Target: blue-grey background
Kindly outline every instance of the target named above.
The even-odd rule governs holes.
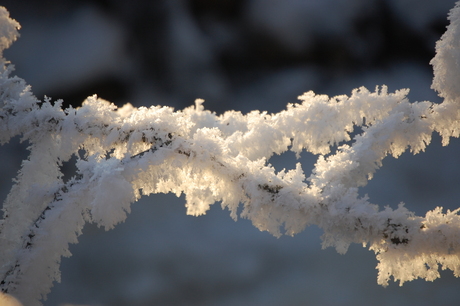
[[[135,0],[64,1],[1,0],[0,4],[8,8],[12,16],[22,24],[21,37],[4,55],[16,65],[16,73],[27,81],[39,99],[46,95],[77,107],[87,95],[96,94],[119,105],[129,102],[137,106],[166,105],[179,109],[193,104],[195,98],[205,98],[205,107],[218,113],[232,109],[244,112],[256,109],[278,112],[308,89],[327,95],[349,94],[352,89],[364,85],[370,89],[386,83],[391,91],[409,87],[411,101],[441,101],[430,88],[432,72],[429,62],[434,54],[435,42],[445,30],[448,10],[455,5],[453,0],[190,0],[147,1]],[[460,280],[453,277],[450,271],[442,271],[442,278],[433,282],[413,281],[400,287],[394,282],[386,289],[376,284],[375,255],[358,245],[353,245],[345,256],[332,249],[321,250],[321,230],[312,226],[294,237],[276,238],[255,228],[246,220],[233,221],[217,202],[206,216],[192,217],[185,214],[184,199],[169,195],[153,195],[133,204],[126,222],[107,232],[92,225],[86,226],[78,244],[71,246],[72,257],[62,260],[62,282],[54,286],[44,305],[287,305],[458,305],[460,301]],[[402,201],[419,215],[437,206],[452,208],[458,207],[460,162],[460,142],[454,139],[448,147],[441,146],[436,135],[425,153],[414,156],[406,153],[398,159],[389,157],[363,192],[368,193],[373,203],[395,207]],[[0,148],[1,162],[0,193],[2,202],[25,154],[23,145],[16,140]],[[288,153],[270,160],[278,169],[295,167],[294,154]],[[305,153],[301,160],[307,176],[316,158]]]

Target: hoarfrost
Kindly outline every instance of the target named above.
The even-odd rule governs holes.
[[[460,136],[458,108],[460,93],[458,83],[460,9],[458,5],[450,13],[451,24],[437,45],[437,55],[432,61],[434,69],[433,87],[445,101],[441,105],[425,101],[410,103],[407,98],[407,88],[389,94],[386,86],[377,87],[372,91],[362,87],[352,91],[350,96],[329,97],[308,92],[299,97],[300,103],[288,105],[285,110],[275,114],[254,111],[244,115],[236,111],[229,111],[219,116],[205,109],[199,98],[193,107],[175,111],[169,107],[134,108],[131,104],[118,109],[115,105],[96,96],[88,97],[80,108],[62,110],[60,102],[38,101],[22,79],[10,76],[12,69],[2,58],[0,85],[0,139],[3,144],[18,135],[29,142],[30,156],[23,163],[14,185],[3,206],[4,217],[0,224],[0,259],[2,291],[19,297],[25,305],[39,305],[49,291],[53,282],[60,279],[59,265],[62,256],[70,256],[68,245],[76,242],[86,222],[93,222],[108,229],[125,220],[130,210],[130,204],[144,195],[159,193],[185,194],[187,213],[196,216],[205,214],[214,202],[221,202],[235,221],[238,217],[249,218],[256,227],[277,236],[283,234],[294,235],[313,223],[323,229],[323,247],[334,246],[339,253],[345,253],[351,243],[360,243],[374,251],[378,260],[378,283],[386,286],[391,276],[401,284],[417,278],[432,280],[439,277],[439,268],[452,270],[455,276],[460,276],[459,209],[445,212],[439,207],[426,213],[424,217],[416,216],[401,204],[395,211],[387,207],[382,209],[357,193],[382,165],[382,160],[389,155],[397,157],[407,150],[415,154],[423,151],[430,142],[433,131],[441,134],[445,146],[450,138]],[[311,176],[306,177],[299,162],[295,169],[277,172],[267,161],[273,154],[280,154],[290,149],[298,155],[305,151],[319,155]],[[0,52],[11,45],[17,36],[18,23],[9,18],[6,10],[0,7]],[[77,156],[77,174],[65,182],[59,167],[73,156]],[[355,127],[362,129],[359,135],[355,133]]]

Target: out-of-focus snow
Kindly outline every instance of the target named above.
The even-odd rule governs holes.
[[[34,93],[39,97],[59,87],[60,92],[64,92],[106,76],[126,73],[130,68],[130,59],[125,52],[125,33],[119,24],[92,6],[83,6],[71,14],[65,14],[50,20],[44,20],[38,16],[32,20],[25,20],[20,22],[22,26],[21,37],[10,50],[5,51],[5,57],[15,64],[17,74],[26,79],[28,83],[32,85]]]
[[[438,23],[440,18],[446,18],[446,12],[453,8],[454,1],[450,0],[433,1],[427,0],[387,0],[388,4],[401,21],[402,21],[408,26],[420,33],[424,35],[433,35],[432,31],[434,26]]]
[[[371,9],[377,1],[373,0],[336,1],[332,0],[316,1],[290,0],[285,1],[269,0],[250,0],[248,5],[247,16],[255,31],[262,31],[276,40],[282,46],[295,52],[304,52],[309,49],[316,39],[321,39],[327,36],[327,39],[342,37],[349,37],[353,35],[352,23],[363,11]]]
[[[22,304],[14,297],[10,295],[4,293],[0,293],[0,305],[3,306],[22,306]]]

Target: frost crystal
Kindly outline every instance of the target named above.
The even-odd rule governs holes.
[[[232,218],[249,218],[257,228],[278,236],[284,233],[292,236],[314,223],[324,230],[323,247],[332,246],[344,254],[351,243],[362,243],[375,252],[379,263],[378,283],[386,286],[391,276],[401,284],[417,278],[432,280],[439,277],[439,267],[452,270],[456,276],[460,276],[460,225],[459,210],[443,212],[441,207],[428,212],[424,217],[416,216],[401,205],[395,210],[389,208],[381,209],[358,195],[358,188],[366,185],[387,155],[397,157],[407,150],[415,154],[423,151],[430,142],[433,131],[440,132],[444,144],[448,144],[450,137],[459,137],[460,74],[460,9],[458,5],[450,13],[451,24],[437,45],[437,55],[432,61],[435,76],[433,86],[445,100],[442,104],[408,101],[406,89],[389,94],[385,85],[372,91],[362,88],[353,90],[350,96],[329,97],[308,92],[299,97],[301,103],[288,105],[285,110],[275,114],[254,111],[244,115],[236,111],[229,111],[219,116],[203,108],[203,100],[198,99],[195,106],[179,111],[160,106],[135,108],[129,104],[120,108],[96,96],[88,97],[80,108],[62,110],[60,102],[38,101],[22,79],[10,76],[11,69],[2,58],[0,85],[0,141],[2,145],[18,135],[29,142],[30,156],[23,163],[14,185],[3,206],[4,217],[0,224],[0,284],[3,292],[18,296],[25,305],[38,305],[50,290],[52,283],[60,278],[59,265],[62,256],[70,256],[68,245],[76,242],[86,222],[93,222],[108,229],[125,220],[131,204],[144,195],[159,193],[185,194],[187,213],[195,216],[202,215],[216,202],[229,209]],[[294,170],[277,172],[267,161],[273,154],[280,154],[290,149],[298,155],[305,150],[319,156],[311,176],[306,177],[299,163]],[[5,8],[0,8],[0,53],[16,39],[19,23],[9,18]],[[77,156],[77,175],[65,182],[59,167],[73,156]],[[363,129],[361,134],[353,136],[356,127]]]

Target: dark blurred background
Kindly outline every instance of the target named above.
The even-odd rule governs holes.
[[[388,84],[390,91],[410,87],[410,101],[441,101],[431,89],[432,70],[429,62],[434,55],[435,42],[443,34],[448,23],[447,14],[456,1],[448,0],[195,0],[144,1],[140,0],[62,1],[4,0],[0,2],[22,26],[20,39],[4,54],[16,66],[16,74],[28,82],[39,99],[46,95],[77,108],[87,96],[94,94],[120,105],[129,102],[136,106],[165,105],[180,109],[192,105],[196,97],[205,99],[205,107],[218,113],[233,109],[245,112],[255,109],[278,112],[304,92],[312,90],[319,94],[350,94],[352,89],[363,85],[372,90],[378,85]],[[355,244],[344,257],[331,249],[321,250],[320,230],[313,227],[294,237],[275,238],[256,229],[246,219],[235,222],[216,204],[205,217],[185,216],[184,199],[169,195],[153,195],[132,205],[132,212],[125,223],[108,232],[91,225],[86,226],[79,244],[71,246],[72,257],[62,261],[62,282],[55,286],[44,305],[384,305],[458,305],[460,280],[447,271],[436,282],[415,281],[400,287],[394,282],[387,289],[377,285],[374,254]],[[459,140],[453,140],[449,147],[441,146],[436,134],[426,152],[415,156],[406,153],[398,159],[387,158],[373,180],[361,192],[368,193],[373,203],[395,207],[402,201],[413,211],[420,215],[437,206],[452,208],[458,207]],[[0,148],[3,161],[0,194],[4,200],[24,154],[24,144],[15,141]],[[278,169],[295,167],[295,154],[287,153],[270,160]],[[307,176],[317,158],[305,153],[301,160]]]

